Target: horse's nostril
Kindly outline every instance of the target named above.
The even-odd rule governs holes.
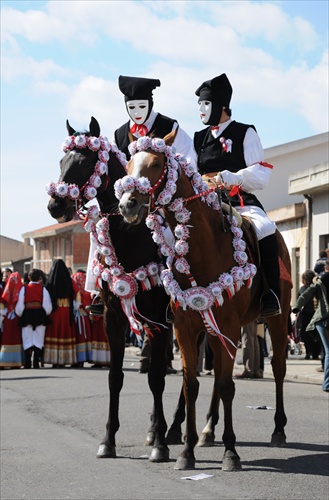
[[[128,200],[127,205],[128,208],[131,209],[135,207],[137,203],[137,200],[134,198],[132,198]]]

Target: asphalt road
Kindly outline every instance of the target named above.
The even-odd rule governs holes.
[[[270,437],[274,427],[274,410],[256,410],[247,407],[263,405],[275,408],[274,383],[270,378],[259,380],[237,380],[234,404],[234,425],[237,438],[237,450],[241,457],[243,470],[235,473],[221,471],[223,449],[221,441],[222,421],[217,425],[216,444],[213,448],[196,448],[197,465],[194,471],[174,471],[175,461],[180,452],[181,446],[170,446],[170,462],[161,464],[149,463],[147,456],[151,450],[143,445],[148,426],[152,400],[147,383],[147,376],[138,373],[138,358],[127,352],[124,365],[125,379],[120,402],[120,429],[117,435],[117,459],[95,459],[98,445],[104,433],[108,406],[107,371],[87,368],[78,371],[73,369],[7,370],[1,372],[1,500],[29,499],[33,500],[92,499],[195,500],[282,499],[329,500],[328,396],[319,385],[290,381],[285,383],[285,400],[288,423],[286,429],[288,446],[278,449],[269,447]],[[183,378],[179,374],[167,376],[164,403],[167,421],[170,425]],[[201,376],[197,409],[197,424],[199,433],[205,424],[205,415],[209,404],[213,377]],[[202,473],[213,476],[197,481],[181,478]]]

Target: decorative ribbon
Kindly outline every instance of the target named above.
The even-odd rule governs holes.
[[[143,124],[139,125],[135,123],[134,123],[130,129],[130,131],[134,136],[136,132],[138,132],[140,136],[146,136],[148,133],[148,128],[144,125]]]

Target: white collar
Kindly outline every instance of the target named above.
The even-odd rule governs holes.
[[[218,130],[211,130],[211,133],[215,139],[216,138],[219,137],[223,132],[229,125],[232,121],[232,118],[231,118],[225,122],[221,123],[218,124]]]
[[[145,125],[147,127],[148,131],[150,131],[158,114],[157,112],[156,112],[152,109],[150,114],[146,121],[142,124]],[[134,124],[135,123],[134,121],[130,119],[129,125],[130,129]]]

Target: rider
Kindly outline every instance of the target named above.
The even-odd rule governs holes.
[[[195,93],[198,97],[201,121],[208,127],[194,134],[194,145],[199,171],[203,174],[218,172],[215,179],[230,191],[230,201],[240,214],[247,216],[252,222],[258,238],[261,258],[261,265],[267,281],[268,290],[263,293],[261,316],[273,316],[281,313],[279,298],[279,283],[280,275],[278,259],[278,248],[275,223],[268,218],[260,202],[252,192],[264,188],[267,184],[271,174],[272,166],[264,162],[264,154],[260,139],[254,126],[241,123],[232,120],[231,115],[230,102],[232,94],[232,87],[226,75],[222,74],[212,79],[204,82],[198,87]]]
[[[119,149],[126,154],[127,159],[131,158],[128,148],[130,141],[129,132],[135,139],[147,135],[162,138],[173,130],[178,129],[176,137],[173,145],[179,153],[189,156],[193,146],[192,139],[179,126],[177,121],[154,111],[153,106],[153,98],[152,91],[161,85],[160,80],[120,75],[118,81],[119,89],[123,93],[127,112],[130,119],[115,131],[114,136],[115,142]]]

